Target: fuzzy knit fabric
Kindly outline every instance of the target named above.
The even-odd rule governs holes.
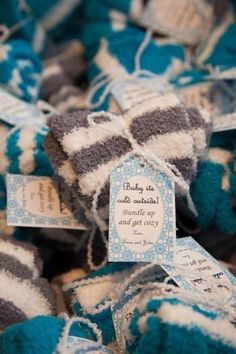
[[[36,249],[32,246],[19,241],[16,241],[8,237],[1,237],[0,240],[0,280],[1,284],[0,297],[0,328],[1,330],[13,324],[38,315],[49,315],[55,313],[55,302],[53,293],[47,281],[40,277],[42,269],[42,264]]]
[[[227,73],[230,75],[231,70],[235,71],[236,55],[236,46],[235,41],[236,29],[236,25],[235,21],[236,17],[236,12],[232,11],[232,7],[230,6],[221,20],[216,22],[211,31],[203,42],[199,46],[196,52],[196,56],[195,60],[198,65],[209,65],[213,68],[217,70],[218,72]]]
[[[85,94],[83,90],[73,85],[65,85],[50,97],[49,101],[51,105],[57,109],[59,113],[64,113],[76,111],[80,109],[85,109],[86,107]]]
[[[84,93],[82,89],[75,85],[81,74],[85,69],[86,64],[82,56],[83,50],[78,41],[70,41],[67,45],[56,47],[43,63],[44,65],[44,69],[42,75],[41,92],[42,98],[46,100],[61,113],[70,112],[76,110],[85,108],[85,102]]]
[[[17,96],[23,100],[30,102],[34,102],[38,98],[39,92],[39,83],[41,68],[41,64],[39,59],[36,55],[31,48],[28,43],[22,40],[10,40],[5,43],[0,45],[0,85],[5,89]]]
[[[118,78],[124,78],[135,71],[134,59],[136,54],[144,39],[144,33],[138,29],[134,28],[128,28],[121,33],[116,33],[111,36],[103,35],[103,30],[101,35],[103,39],[98,41],[99,45],[97,52],[93,56],[93,60],[89,60],[88,73],[88,78],[91,85],[99,75],[103,75],[110,82]],[[185,58],[185,52],[183,47],[179,44],[173,43],[159,44],[158,41],[150,41],[140,60],[140,69],[148,71],[161,77],[167,78],[172,75],[172,72],[177,73],[182,70]],[[104,83],[95,89],[90,103],[93,110],[103,110],[120,113],[121,109],[118,105],[113,93],[111,92],[107,94],[104,100],[100,100],[108,85]],[[86,39],[91,37],[91,31],[98,31],[92,27],[84,30],[89,32],[85,33]],[[90,42],[87,51],[88,59],[90,55]],[[94,51],[94,43],[91,43],[91,47]],[[158,57],[160,60],[154,60]]]
[[[42,97],[52,105],[58,112],[63,113],[70,112],[76,110],[85,108],[85,104],[84,93],[79,87],[75,86],[73,82],[70,78],[65,72],[62,66],[58,63],[53,63],[48,64],[45,68],[42,74]]]
[[[57,346],[59,336],[60,336],[63,329],[64,323],[63,319],[58,319],[55,317],[43,316],[39,316],[32,319],[12,326],[7,328],[0,336],[0,349],[1,353],[8,354],[18,353],[21,354],[52,354]]]
[[[236,215],[234,210],[233,201],[236,195],[236,177],[234,172],[232,171],[233,167],[233,160],[234,156],[232,151],[218,147],[211,147],[209,150],[205,160],[201,164],[196,178],[191,187],[191,192],[193,200],[198,211],[198,222],[200,226],[205,227],[216,225],[221,232],[228,234],[234,234],[236,231]]]
[[[0,168],[0,229],[2,233],[9,234],[15,233],[20,237],[26,238],[27,232],[24,228],[16,229],[13,227],[6,227],[6,192],[5,177],[7,173],[28,175],[49,176],[53,175],[53,170],[49,161],[44,151],[43,146],[44,136],[48,130],[47,127],[42,127],[40,130],[36,129],[31,125],[24,125],[26,126],[12,128],[12,127],[3,123],[0,125],[2,132],[2,137],[0,141],[0,160],[1,158]]]
[[[150,28],[155,31],[155,36],[146,43],[145,49],[138,58],[138,69],[144,70],[163,78],[178,87],[181,81],[189,80],[187,72],[196,71],[195,82],[201,82],[204,76],[213,73],[227,75],[228,79],[235,78],[235,6],[234,1],[204,1],[200,3],[206,6],[206,10],[200,6],[203,18],[207,16],[199,28],[199,24],[203,19],[193,17],[197,14],[198,4],[190,3],[184,1],[177,5],[173,1],[164,2],[133,0],[117,2],[111,0],[85,1],[82,6],[84,17],[86,21],[80,32],[80,38],[85,48],[85,54],[89,62],[87,74],[92,87],[88,102],[94,110],[106,110],[119,113],[122,108],[117,103],[116,96],[110,85],[118,79],[123,80],[137,69],[136,54],[142,46],[146,30]],[[185,40],[196,25],[198,29],[197,41],[195,41],[195,47],[187,45]],[[144,28],[140,20],[147,6],[154,9],[146,19]],[[181,17],[181,8],[185,13],[185,18]],[[193,18],[191,26],[189,21],[189,17]],[[188,28],[188,32],[183,28],[182,24]],[[97,86],[93,83],[97,78]],[[170,6],[171,12],[165,5]],[[105,79],[99,81],[99,77]]]
[[[157,158],[170,163],[179,171],[186,183],[190,182],[196,171],[196,165],[206,149],[210,126],[208,114],[196,107],[185,108],[174,94],[167,94],[146,101],[133,107],[122,116],[118,117],[106,112],[90,113],[86,111],[79,111],[72,114],[52,117],[49,121],[50,132],[45,139],[45,148],[58,175],[63,178],[66,184],[86,209],[91,212],[94,195],[100,187],[97,205],[100,217],[105,221],[108,216],[109,194],[109,177],[113,169],[121,163],[121,159],[128,157],[133,150],[130,142],[124,131],[124,126],[131,135],[137,150],[147,154],[151,151]]]
[[[63,0],[53,0],[49,2],[44,0],[39,3],[32,0],[23,0],[19,1],[15,0],[2,0],[0,6],[0,23],[5,25],[10,29],[14,29],[12,34],[13,38],[21,38],[27,41],[32,47],[35,52],[40,54],[45,53],[53,41],[63,37],[68,30],[69,25],[73,19],[79,17],[81,0],[68,0],[66,6]]]
[[[110,306],[111,300],[110,295],[129,274],[131,274],[133,267],[133,263],[109,263],[109,264],[97,271],[89,273],[84,279],[70,283],[64,287],[65,297],[70,304],[73,312],[76,316],[83,316],[96,323],[99,329],[101,330],[104,344],[115,342],[115,333]]]
[[[175,352],[177,347],[181,354],[187,353],[190,354],[200,353],[209,354],[218,353],[233,354],[236,350],[236,330],[234,326],[230,321],[219,316],[219,314],[213,310],[204,310],[203,308],[176,298],[162,298],[153,296],[140,302],[134,312],[128,329],[126,347],[128,353],[137,354],[146,354],[161,353],[170,354]]]
[[[86,18],[91,21],[101,20],[105,21],[106,20],[116,19],[116,20],[121,22],[125,20],[125,21],[136,18],[141,15],[142,11],[144,7],[144,2],[141,0],[121,0],[118,2],[115,0],[102,0],[98,1],[92,0],[88,3],[83,4],[83,10],[84,8]]]
[[[44,69],[42,75],[42,79],[41,92],[42,98],[48,101],[53,93],[54,93],[62,87],[71,84],[70,80],[59,63],[49,62],[50,63],[44,65]]]
[[[88,105],[92,104],[91,109],[115,112],[120,112],[121,108],[118,104],[111,91],[107,93],[103,100],[100,100],[110,82],[118,78],[126,77],[137,69],[135,62],[135,57],[138,50],[144,41],[145,35],[144,29],[132,21],[136,14],[142,11],[142,1],[123,1],[118,3],[113,1],[93,1],[89,2],[85,1],[82,5],[85,23],[80,32],[80,38],[85,50],[85,55],[89,62],[87,73],[89,82],[94,90],[92,97],[90,97]],[[156,38],[148,41],[146,48],[139,60],[139,69],[167,78],[172,75],[176,75],[183,70],[187,58],[187,54],[183,45],[171,39],[162,42],[160,38]],[[95,80],[102,75],[107,81],[102,84],[102,79],[97,87],[93,85]]]
[[[6,354],[52,354],[59,351],[56,351],[60,342],[66,323],[66,319],[48,316],[37,316],[37,317],[9,327],[0,335],[0,352]],[[72,327],[70,331],[70,336],[93,340],[95,339],[92,330],[86,325],[80,324],[77,322]],[[65,353],[65,351],[60,351],[61,353]]]

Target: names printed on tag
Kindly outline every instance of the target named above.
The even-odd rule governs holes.
[[[80,215],[81,211],[75,201],[69,193],[68,189],[65,189],[63,184],[48,177],[43,177],[16,175],[9,175],[7,177],[7,224],[14,226],[39,227],[55,228],[86,229],[86,226],[80,222],[81,217]]]
[[[109,239],[109,261],[135,261],[139,262],[144,261],[150,262],[158,260],[171,260],[173,257],[173,250],[175,235],[175,199],[173,182],[164,174],[159,171],[155,171],[148,163],[142,163],[138,157],[134,156],[127,160],[112,173],[110,181],[110,198]]]

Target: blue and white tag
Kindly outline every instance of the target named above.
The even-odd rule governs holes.
[[[8,174],[7,177],[7,224],[13,226],[38,227],[74,229],[85,230],[86,226],[81,222],[81,211],[75,201],[69,193],[68,189],[65,189],[63,184],[61,184],[58,180],[54,180],[48,177],[28,176]]]
[[[168,274],[159,266],[151,270],[149,274],[145,274],[143,278],[135,284],[131,283],[126,290],[119,298],[111,307],[112,318],[115,331],[116,335],[116,338],[119,350],[119,353],[126,353],[126,345],[132,341],[132,336],[129,331],[128,327],[132,318],[134,311],[138,304],[141,298],[146,295],[146,290],[144,293],[142,290],[143,285],[151,284],[151,282],[163,282]]]
[[[87,353],[94,354],[114,354],[112,350],[109,348],[100,344],[99,343],[88,339],[76,337],[74,336],[69,336],[68,338],[67,345],[68,350],[69,348],[69,353],[78,354],[83,354]]]
[[[209,78],[219,80],[219,79],[224,80],[235,80],[236,78],[236,66],[228,68],[223,68],[222,71],[219,70],[215,72],[216,73],[210,75]]]
[[[212,117],[216,117],[233,113],[236,107],[235,104],[235,98],[229,94],[229,91],[235,92],[234,91],[236,87],[235,84],[230,85],[225,83],[221,80],[216,81],[209,81],[190,85],[178,88],[177,92],[183,102],[188,106],[197,105],[202,107],[208,111]]]
[[[184,238],[177,239],[176,250],[174,261],[175,264],[186,271],[173,276],[173,279],[177,284],[180,287],[187,290],[196,290],[205,293],[212,294],[218,296],[223,296],[232,306],[236,307],[236,277],[230,272],[212,256],[200,245],[191,237],[186,237]],[[167,273],[177,270],[171,267],[163,265],[163,269],[165,269]]]
[[[234,307],[236,307],[236,278],[224,267],[191,237],[184,237],[186,238],[177,239],[176,252],[173,265],[162,264],[145,272],[145,276],[140,276],[135,283],[130,283],[129,286],[111,307],[112,317],[120,353],[126,353],[126,345],[133,341],[128,328],[135,309],[138,305],[141,299],[144,299],[154,295],[157,296],[167,296],[167,294],[162,292],[161,287],[155,287],[155,284],[161,284],[167,276],[171,276],[177,287],[193,292],[194,299],[194,291],[202,292],[216,297],[218,301],[219,296]]]
[[[112,172],[110,180],[110,196],[109,219],[109,250],[108,255],[109,261],[122,262],[156,262],[173,261],[173,255],[176,235],[175,220],[175,200],[174,183],[163,172],[154,170],[150,164],[146,162],[142,162],[138,156],[133,156],[125,161]]]
[[[150,78],[143,77],[135,78],[134,80],[130,80],[118,81],[113,87],[111,92],[114,98],[123,112],[129,109],[133,106],[142,102],[145,100],[150,99],[171,90],[171,87],[166,78],[160,75],[156,75]]]
[[[45,124],[47,118],[51,115],[56,113],[55,109],[47,103],[43,101],[38,101],[37,105],[30,104],[23,101],[8,92],[7,92],[0,88],[0,120],[4,121],[4,122],[13,126],[17,125],[34,124]]]
[[[231,114],[230,114],[213,118],[213,132],[218,133],[218,132],[222,132],[234,130],[236,129],[236,112]]]

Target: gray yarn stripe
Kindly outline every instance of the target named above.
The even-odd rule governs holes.
[[[182,158],[168,159],[168,162],[174,165],[181,173],[183,177],[186,181],[190,181],[195,171],[195,163],[194,159],[188,158],[189,157],[186,157]]]
[[[44,147],[48,155],[50,156],[51,162],[56,170],[58,170],[60,166],[62,166],[68,159],[67,155],[66,155],[62,149],[60,144],[54,137],[50,131],[46,137],[45,136],[44,143]]]
[[[32,278],[33,273],[32,270],[25,265],[20,262],[13,256],[11,256],[2,252],[0,252],[0,269],[3,269],[7,271],[13,275],[14,276],[20,279],[27,279]]]
[[[14,324],[15,323],[23,321],[27,319],[27,317],[23,311],[16,306],[15,306],[13,302],[9,301],[6,301],[0,298],[0,330],[2,330],[9,326]]]
[[[185,109],[181,106],[177,106],[164,110],[156,109],[156,110],[138,117],[134,118],[129,127],[130,132],[140,145],[149,140],[152,136],[161,135],[174,132],[179,132],[189,130],[189,125],[186,119],[186,113]]]
[[[64,136],[77,128],[88,128],[89,126],[87,118],[88,114],[88,112],[84,111],[77,111],[79,112],[75,112],[68,114],[64,116],[58,115],[51,117],[48,121],[49,128],[50,128],[53,135],[57,140],[61,140]]]
[[[208,125],[205,121],[200,112],[198,108],[199,107],[190,106],[192,107],[188,107],[187,109],[189,120],[191,127],[191,128],[195,129],[197,128],[201,128],[205,130]]]
[[[131,150],[131,146],[128,140],[121,136],[115,136],[102,142],[96,143],[87,148],[81,150],[75,153],[71,160],[73,166],[77,173],[81,175],[94,171],[99,166],[107,163],[115,158],[120,157],[124,155]]]

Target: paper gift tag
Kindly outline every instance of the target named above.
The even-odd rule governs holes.
[[[214,294],[218,297],[221,296],[228,299],[228,300],[231,305],[236,307],[236,278],[222,265],[191,237],[186,237],[179,239],[177,239],[176,252],[174,259],[174,263],[186,271],[179,274],[180,275],[173,276],[173,280],[177,283],[178,286],[187,290],[196,290],[205,293]],[[169,266],[163,265],[163,268],[169,273],[175,269]],[[234,286],[234,292],[231,291]]]
[[[219,79],[224,80],[235,80],[236,78],[236,67],[234,66],[235,67],[226,68],[222,68],[222,71],[219,71],[219,70],[215,73],[209,76],[210,79],[214,79],[219,80]]]
[[[7,224],[14,226],[39,227],[73,229],[85,230],[86,226],[80,222],[81,218],[81,209],[78,209],[78,206],[69,192],[60,181],[46,177],[15,175],[8,174],[7,177]],[[66,200],[66,204],[62,202]],[[66,206],[69,205],[70,209]]]
[[[236,113],[226,115],[213,118],[213,132],[218,133],[216,132],[220,132],[234,130],[236,129]]]
[[[207,82],[191,85],[181,88],[177,89],[177,92],[183,103],[187,105],[187,106],[196,105],[203,107],[205,109],[211,114],[213,126],[213,132],[219,132],[232,130],[236,129],[236,115],[235,111],[236,107],[236,103],[233,95],[229,95],[229,91],[235,92],[234,91],[236,88],[236,81],[229,84],[219,80],[220,81]]]
[[[115,84],[112,89],[112,94],[114,98],[120,107],[123,112],[129,109],[133,106],[144,101],[145,100],[150,99],[170,90],[170,86],[167,81],[163,76],[157,75],[152,78],[143,78],[141,77],[135,80],[127,81],[120,81]]]
[[[119,298],[114,303],[111,307],[112,317],[120,353],[126,353],[126,344],[133,340],[128,328],[135,309],[138,305],[141,299],[149,298],[152,296],[166,296],[161,289],[154,286],[164,282],[165,277],[170,275],[175,283],[177,289],[179,287],[188,291],[192,291],[194,296],[194,291],[215,295],[217,299],[221,296],[233,306],[236,307],[236,301],[235,292],[229,290],[236,286],[236,278],[204,249],[191,237],[187,237],[176,240],[176,253],[174,259],[173,267],[166,264],[156,265],[156,269],[152,268],[147,272],[139,277],[135,283],[131,283]],[[201,308],[204,305],[200,304]],[[204,309],[208,308],[206,305]]]
[[[135,309],[138,303],[140,296],[140,291],[135,290],[130,294],[129,292],[125,293],[119,301],[111,308],[112,314],[113,323],[116,335],[116,338],[119,350],[119,353],[126,353],[126,341],[132,340],[132,336],[129,336],[128,327],[132,318]]]
[[[70,349],[70,353],[77,354],[87,353],[94,354],[113,354],[113,351],[109,348],[94,341],[85,338],[81,338],[73,336],[69,336],[67,342],[67,348]]]
[[[215,82],[205,82],[187,86],[177,89],[177,92],[183,103],[187,105],[187,106],[196,105],[200,106],[207,110],[211,115],[213,117],[222,116],[220,115],[233,113],[235,110],[235,101],[231,94],[230,96],[225,86],[225,83],[219,81]],[[234,87],[227,86],[229,90],[233,90]]]
[[[11,125],[38,124],[45,124],[47,118],[53,114],[56,114],[57,112],[53,107],[46,102],[39,100],[36,105],[31,104],[27,103],[4,90],[0,88],[0,119],[7,123]]]
[[[145,27],[150,28],[157,32],[165,35],[172,36],[177,39],[186,44],[195,45],[200,41],[202,37],[206,35],[213,22],[213,7],[209,2],[202,0],[194,1],[196,0],[149,0],[144,9],[143,13],[137,22]]]
[[[150,262],[157,261],[172,260],[176,234],[175,225],[175,202],[174,183],[161,171],[154,170],[150,164],[146,162],[141,162],[140,157],[134,156],[128,159],[124,162],[112,172],[110,180],[109,232],[109,250],[108,255],[109,261],[124,262]]]
[[[33,120],[38,120],[43,121],[40,111],[33,105],[27,103],[19,99],[13,95],[7,92],[0,88],[0,119],[11,125],[20,125],[24,124]]]

